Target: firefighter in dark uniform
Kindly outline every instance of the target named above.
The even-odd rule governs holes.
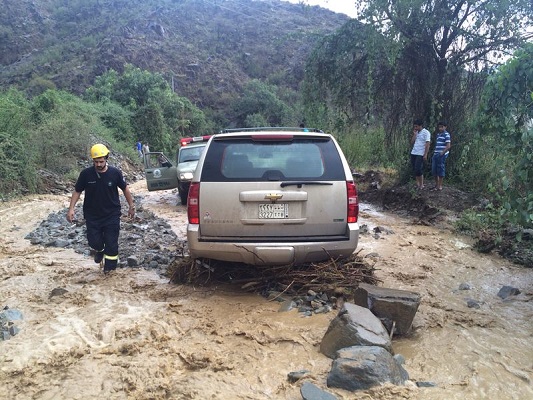
[[[83,205],[83,212],[86,223],[88,244],[95,251],[94,262],[101,263],[104,259],[104,273],[115,270],[118,262],[118,242],[120,227],[121,208],[118,189],[121,189],[129,205],[128,215],[132,219],[136,213],[132,195],[127,184],[124,179],[121,170],[107,164],[109,149],[104,144],[95,144],[91,149],[91,156],[94,165],[83,170],[78,177],[67,214],[67,220],[72,223],[74,219],[74,208],[84,190],[85,194]]]

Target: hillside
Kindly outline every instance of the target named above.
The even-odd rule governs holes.
[[[35,95],[50,86],[80,94],[94,82],[95,77],[110,69],[122,71],[126,63],[151,71],[163,74],[178,95],[187,97],[202,109],[224,110],[248,80],[255,78],[296,90],[303,77],[305,61],[317,40],[334,31],[347,21],[349,17],[320,8],[296,5],[275,0],[82,0],[75,1],[55,0],[4,0],[0,21],[0,83],[4,88],[13,85]]]

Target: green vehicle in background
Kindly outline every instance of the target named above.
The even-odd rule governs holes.
[[[144,155],[144,159],[145,173],[148,191],[172,189],[177,187],[181,205],[186,205],[190,184],[197,166],[199,160],[211,135],[205,135],[203,136],[183,138],[180,141],[180,147],[177,153],[176,162],[174,163],[161,152],[150,152]]]

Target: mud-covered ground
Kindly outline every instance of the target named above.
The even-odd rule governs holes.
[[[19,310],[25,318],[16,322],[20,333],[0,344],[0,399],[301,399],[299,388],[302,382],[288,383],[288,372],[308,369],[312,375],[306,378],[341,399],[532,399],[533,349],[531,345],[533,308],[532,269],[517,266],[493,253],[481,254],[473,250],[471,239],[452,234],[447,225],[453,213],[429,221],[426,213],[393,214],[363,202],[359,221],[370,232],[360,237],[359,254],[373,261],[383,286],[419,292],[423,298],[410,336],[393,340],[394,352],[404,355],[411,381],[404,387],[386,386],[362,392],[351,393],[327,388],[325,382],[332,361],[318,352],[319,344],[335,312],[304,317],[296,311],[280,312],[278,303],[231,285],[201,286],[172,284],[155,270],[123,268],[105,277],[91,259],[72,250],[31,245],[24,237],[51,213],[68,206],[68,194],[35,196],[0,204],[0,306]],[[178,237],[185,236],[186,211],[173,191],[148,193],[143,180],[132,185],[133,192],[142,197],[143,206],[169,222]],[[503,285],[516,286],[522,293],[503,300],[496,295]],[[435,387],[419,388],[414,382],[433,382]],[[468,307],[472,299],[480,308]],[[373,233],[378,225],[383,233]]]
[[[392,186],[387,180],[391,180],[385,172],[369,170],[362,174],[355,174],[362,201],[374,204],[385,210],[411,218],[419,224],[452,228],[453,223],[462,212],[466,210],[482,213],[490,204],[489,200],[473,193],[467,193],[445,185],[442,191],[434,191],[434,182],[426,180],[426,189],[420,191],[416,190],[414,181],[408,184]],[[495,253],[515,263],[526,267],[533,268],[533,229],[518,230],[515,226],[509,224],[497,230],[481,229],[480,230],[468,228],[474,240],[473,247],[481,253]]]

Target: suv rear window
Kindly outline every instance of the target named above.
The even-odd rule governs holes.
[[[179,163],[194,161],[198,161],[205,147],[205,143],[204,145],[198,146],[194,146],[182,147],[178,153],[179,157],[178,162]]]
[[[319,138],[285,135],[277,139],[269,138],[258,139],[250,136],[226,138],[222,136],[214,139],[210,145],[202,171],[201,181],[221,182],[228,181],[269,181],[290,180],[309,181],[314,180],[345,181],[345,176],[342,161],[332,140],[328,138]]]

